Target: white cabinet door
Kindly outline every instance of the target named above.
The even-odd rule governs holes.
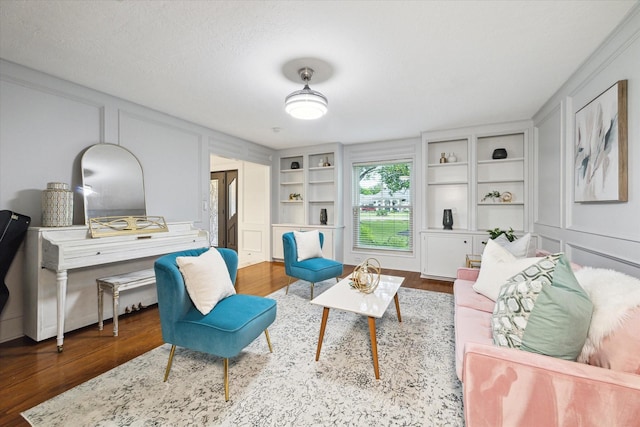
[[[483,252],[486,245],[486,243],[490,238],[490,237],[487,232],[487,234],[485,235],[474,235],[473,238],[473,254],[478,255],[482,255]]]
[[[295,230],[293,228],[287,227],[283,227],[274,226],[272,229],[272,259],[283,260],[284,258],[284,253],[282,239],[282,235],[287,232]]]
[[[457,234],[445,235],[439,233],[437,234],[426,234],[425,239],[424,258],[426,269],[422,272],[429,276],[435,276],[447,278],[456,278],[457,267],[465,267],[466,255],[471,253],[473,240],[471,235]]]
[[[324,258],[334,259],[334,246],[333,229],[323,229],[319,231],[324,234],[324,240],[322,250]]]

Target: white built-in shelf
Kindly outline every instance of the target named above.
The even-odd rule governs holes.
[[[522,179],[493,179],[491,180],[477,180],[478,184],[483,184],[504,183],[515,183],[519,182],[521,183],[525,181]]]
[[[483,206],[481,205],[490,206],[505,206],[524,205],[524,202],[479,202],[478,205]]]
[[[431,181],[427,183],[429,184],[427,185],[459,185],[463,184],[465,185],[469,183],[466,181],[453,181],[441,182]]]
[[[516,158],[496,159],[484,160],[480,160],[476,163],[481,164],[495,164],[513,162],[520,162],[524,161],[524,158],[520,157]]]
[[[464,166],[468,165],[468,162],[453,162],[451,163],[432,163],[428,164],[428,167],[449,167],[460,166]]]
[[[287,169],[279,171],[282,173],[290,173],[301,172],[305,170],[301,168],[297,169]]]
[[[310,181],[309,184],[334,184],[334,181],[332,180],[325,180],[321,181]]]
[[[303,184],[303,182],[281,182],[281,185],[299,185]]]
[[[309,169],[310,171],[323,170],[330,170],[334,169],[334,166],[325,166],[321,167],[310,167]]]
[[[281,200],[281,203],[292,203],[297,204],[295,203],[299,204],[303,203],[303,200]]]

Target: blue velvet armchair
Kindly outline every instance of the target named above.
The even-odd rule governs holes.
[[[283,243],[285,271],[290,278],[286,291],[287,295],[292,278],[302,279],[311,283],[311,299],[313,299],[314,285],[315,283],[335,277],[337,281],[343,272],[343,264],[334,260],[321,257],[307,259],[302,261],[298,261],[298,254],[296,242],[293,232],[289,232],[282,235]],[[324,242],[324,234],[319,232],[320,244],[321,248]]]
[[[272,348],[267,328],[276,319],[276,302],[271,299],[251,295],[235,294],[221,300],[215,306],[207,315],[203,315],[193,304],[186,289],[183,277],[176,263],[176,258],[182,256],[198,256],[208,250],[218,250],[225,262],[232,282],[235,286],[238,261],[236,252],[228,249],[203,248],[183,251],[163,256],[155,261],[155,267],[159,311],[163,340],[172,345],[168,363],[165,372],[164,381],[167,381],[176,347],[179,346],[223,357],[225,400],[229,401],[228,359],[237,355],[264,331],[270,352]]]

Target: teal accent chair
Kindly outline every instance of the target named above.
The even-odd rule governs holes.
[[[282,239],[283,241],[285,272],[290,278],[286,291],[287,295],[292,278],[302,279],[311,283],[311,298],[313,300],[314,284],[334,277],[338,281],[343,272],[343,264],[334,260],[321,257],[298,261],[298,255],[296,242],[293,232],[283,233]],[[321,248],[324,242],[324,235],[320,231],[319,235]]]
[[[165,371],[164,382],[168,378],[176,346],[183,347],[223,357],[225,400],[229,401],[228,359],[237,355],[264,331],[270,351],[273,352],[267,328],[276,319],[276,300],[251,295],[235,294],[221,300],[207,315],[203,315],[193,304],[186,289],[183,278],[175,259],[181,256],[198,256],[208,250],[218,250],[225,261],[232,282],[235,286],[238,261],[237,253],[230,249],[202,248],[169,254],[157,259],[154,265],[155,271],[160,318],[163,340],[172,345],[168,363]]]

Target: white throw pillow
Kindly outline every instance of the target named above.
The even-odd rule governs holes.
[[[577,362],[587,362],[592,355],[597,352],[605,338],[617,330],[627,317],[631,315],[633,309],[640,307],[640,279],[625,274],[614,270],[598,268],[584,267],[575,272],[575,276],[580,284],[586,291],[594,305],[594,309],[586,342],[579,357]],[[638,334],[636,329],[634,333]]]
[[[506,249],[511,253],[518,258],[535,257],[536,253],[536,248],[535,241],[529,232],[523,236],[511,242],[508,239],[503,233],[493,240]]]
[[[489,239],[482,255],[482,259],[480,271],[477,279],[473,287],[475,291],[489,298],[495,302],[498,297],[499,291],[502,286],[508,279],[530,266],[538,262],[542,258],[518,258],[494,241]]]
[[[176,261],[185,281],[185,285],[188,293],[192,301],[196,307],[203,315],[207,315],[215,306],[218,302],[227,297],[236,293],[225,262],[221,255],[215,248],[212,248],[196,257],[192,256],[177,257]]]
[[[293,231],[296,243],[298,256],[297,261],[301,261],[312,258],[323,257],[322,250],[320,244],[319,230],[312,230],[304,232]]]

